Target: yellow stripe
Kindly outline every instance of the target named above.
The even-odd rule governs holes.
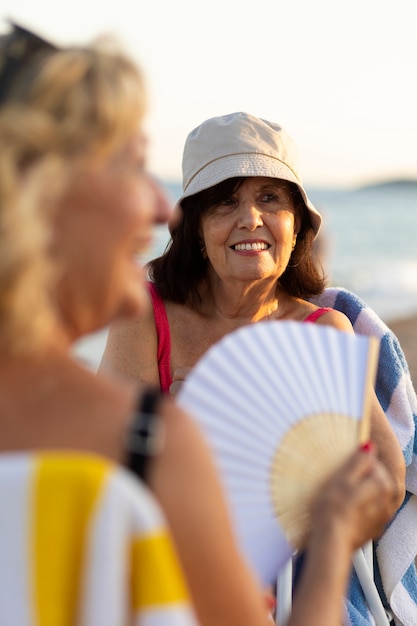
[[[86,528],[109,466],[99,458],[80,455],[58,454],[40,455],[36,470],[34,492],[34,529],[33,527],[35,604],[37,615],[36,623],[40,626],[72,626],[76,623],[77,597],[79,587]]]
[[[138,538],[133,542],[132,575],[132,593],[133,609],[137,611],[143,608],[188,601],[188,594],[181,569],[178,562],[177,557],[170,539],[166,534],[158,534],[142,538]]]

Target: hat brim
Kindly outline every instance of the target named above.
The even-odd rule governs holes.
[[[303,186],[293,171],[281,161],[269,155],[253,154],[235,154],[213,160],[193,175],[191,179],[185,182],[184,192],[178,201],[180,205],[184,199],[218,184],[228,179],[238,177],[267,177],[285,180],[296,184],[302,196],[305,206],[309,210],[311,222],[316,237],[318,233],[322,222],[322,217],[309,199]]]

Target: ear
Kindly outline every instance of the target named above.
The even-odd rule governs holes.
[[[295,248],[297,239],[297,234],[295,231],[293,235],[292,250],[296,249]]]
[[[296,238],[299,233],[301,228],[302,220],[301,212],[299,208],[297,208],[294,218],[294,237]]]

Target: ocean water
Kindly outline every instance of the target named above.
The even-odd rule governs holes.
[[[325,264],[332,285],[345,287],[357,293],[387,322],[417,313],[417,183],[396,183],[345,191],[312,189],[310,193],[311,198],[324,217],[323,235],[328,248]]]
[[[417,182],[399,181],[354,189],[329,189],[307,188],[310,198],[323,215],[323,226],[320,237],[323,250],[323,263],[331,286],[344,287],[356,293],[368,303],[386,323],[417,313]],[[82,340],[74,350],[94,368],[99,364],[108,331],[104,330]],[[169,239],[168,230],[164,225],[156,229],[154,244],[147,258],[161,254]],[[170,198],[175,202],[181,194],[181,184],[162,181]]]

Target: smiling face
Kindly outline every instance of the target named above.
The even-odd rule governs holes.
[[[201,223],[201,235],[212,269],[221,280],[233,280],[251,282],[267,279],[276,281],[286,269],[300,225],[291,196],[289,184],[282,180],[260,177],[246,178],[239,187],[230,196],[211,208],[203,215]]]
[[[145,152],[144,137],[139,133],[130,138],[116,155],[99,162],[82,159],[75,163],[69,178],[67,191],[58,210],[53,246],[55,255],[63,270],[57,294],[60,315],[71,339],[105,326],[116,317],[142,314],[148,302],[144,282],[144,271],[137,261],[137,256],[147,250],[152,240],[154,223],[167,221],[169,206],[161,190],[144,170]]]

